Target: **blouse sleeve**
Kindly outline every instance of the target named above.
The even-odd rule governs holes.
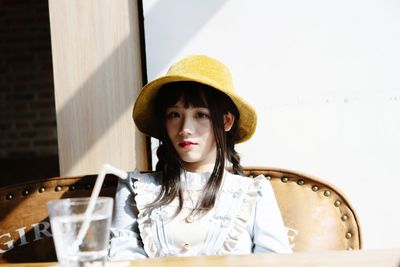
[[[132,174],[130,177],[125,180],[119,179],[115,196],[114,210],[113,215],[113,220],[111,228],[111,236],[109,250],[109,260],[128,260],[142,258],[148,258],[144,250],[138,228],[136,206],[134,198]]]
[[[269,181],[263,176],[254,178],[259,187],[257,200],[255,208],[254,229],[254,235],[253,239],[254,247],[253,252],[256,253],[268,252],[285,253],[290,253],[292,252],[279,207],[277,203],[273,189]]]

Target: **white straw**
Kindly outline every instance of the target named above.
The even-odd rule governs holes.
[[[101,169],[98,175],[87,207],[84,216],[84,220],[82,226],[79,231],[77,237],[72,246],[72,248],[79,248],[88,230],[91,220],[92,214],[102,186],[106,173],[111,173],[123,179],[128,179],[128,173],[119,169],[108,164],[104,164]]]

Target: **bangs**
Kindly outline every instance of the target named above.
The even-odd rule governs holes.
[[[208,107],[204,91],[209,90],[208,86],[194,82],[175,82],[164,85],[160,90],[158,96],[158,104],[160,104],[160,108],[165,111],[169,107],[174,105],[181,100],[182,100],[185,108],[194,107]]]

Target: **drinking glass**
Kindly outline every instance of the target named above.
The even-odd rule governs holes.
[[[57,256],[60,266],[65,267],[77,267],[100,266],[104,266],[105,261],[107,256],[109,239],[109,231],[111,223],[113,204],[113,199],[110,197],[99,197],[96,200],[93,210],[89,217],[85,213],[89,203],[90,198],[71,198],[49,201],[48,206],[49,215],[54,242]],[[84,220],[91,220],[87,228],[83,232],[82,240],[78,240],[78,233],[81,231]]]

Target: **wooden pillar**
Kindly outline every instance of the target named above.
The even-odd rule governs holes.
[[[63,176],[97,173],[104,162],[125,170],[131,170],[135,168],[148,169],[146,148],[144,136],[136,131],[131,115],[134,101],[142,85],[142,77],[140,47],[140,37],[137,2],[132,0],[49,0],[53,63],[59,151],[60,173]]]

